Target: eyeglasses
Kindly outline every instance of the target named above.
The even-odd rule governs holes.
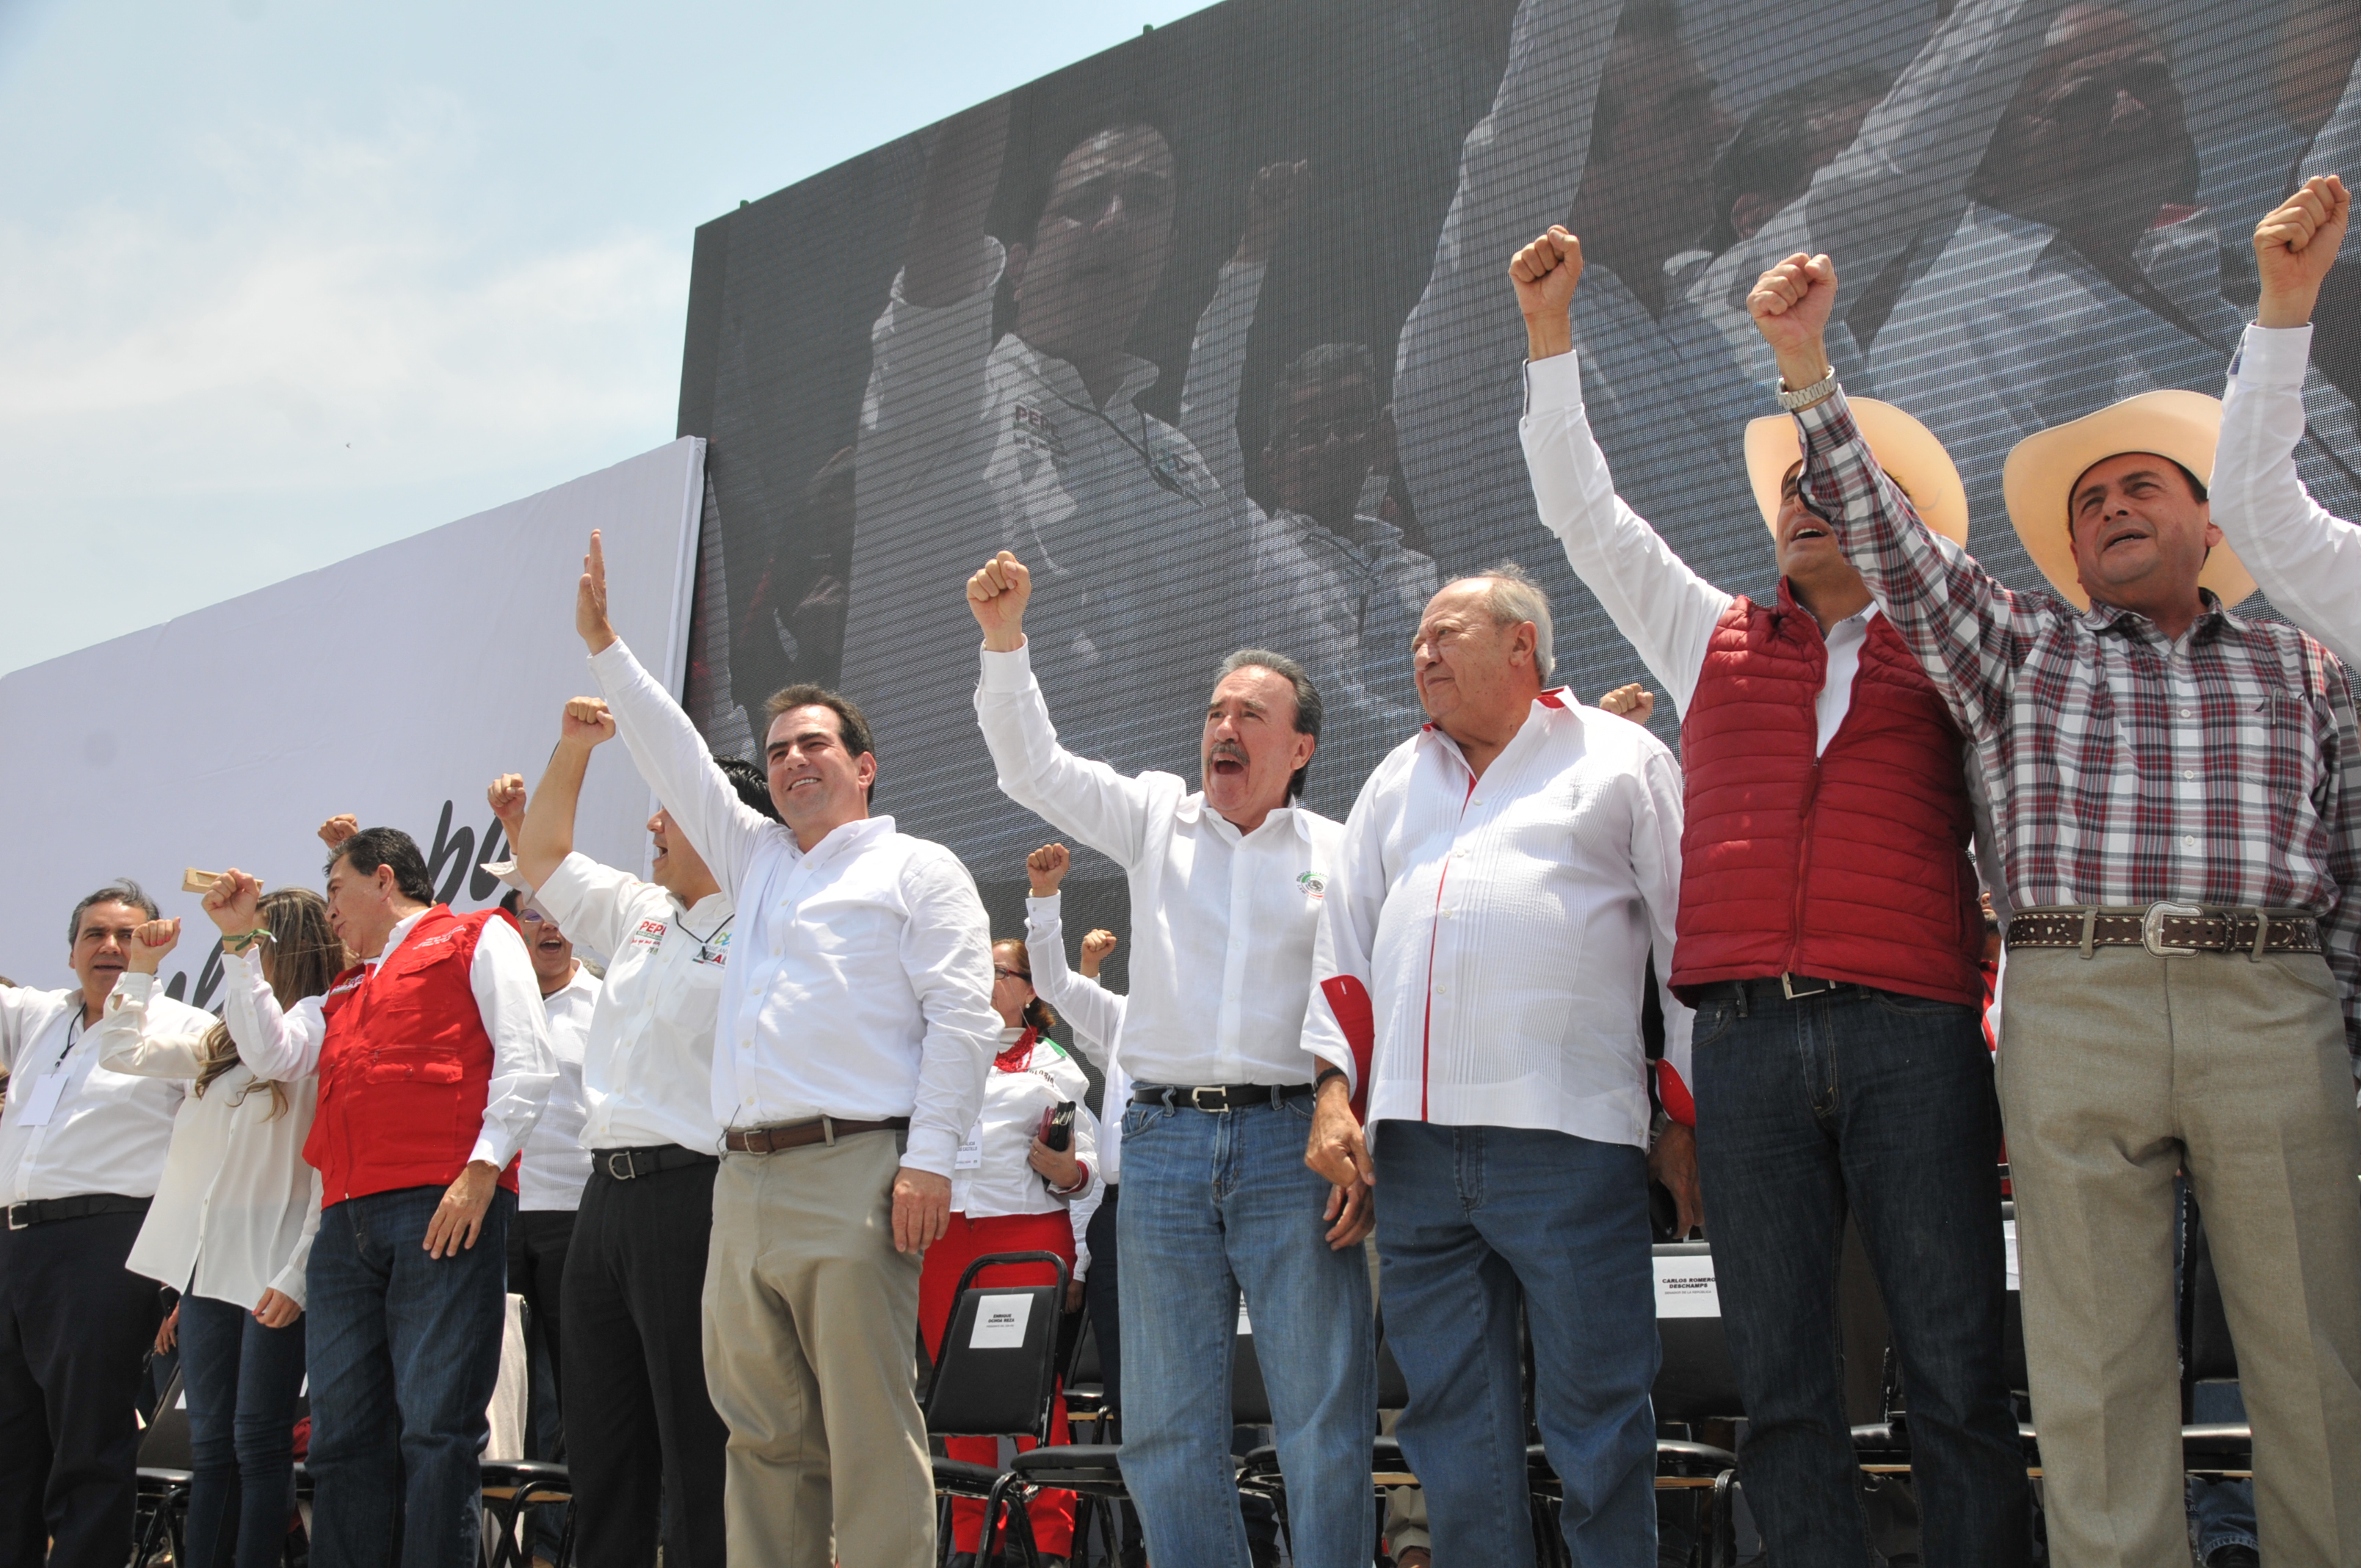
[[[1031,977],[1029,970],[1017,970],[995,964],[993,970],[997,978],[1021,980],[1030,982]]]

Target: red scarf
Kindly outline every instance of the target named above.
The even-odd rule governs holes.
[[[1012,1073],[1027,1071],[1037,1036],[1037,1030],[1028,1025],[1018,1038],[997,1055],[992,1063],[994,1069]]]

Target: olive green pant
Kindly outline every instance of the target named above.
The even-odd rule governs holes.
[[[2172,1251],[2174,1174],[2184,1166],[2206,1222],[2254,1433],[2258,1536],[2267,1563],[2361,1565],[2361,1141],[2337,985],[2322,958],[2299,954],[2155,956],[2141,948],[2097,948],[2087,959],[2076,949],[2012,949],[2007,956],[1998,1070],[2017,1212],[2027,1363],[2041,1455],[2050,1555],[2059,1568],[2188,1568]]]
[[[730,1568],[908,1568],[935,1562],[936,1516],[931,1464],[915,1391],[919,1256],[894,1249],[890,1197],[905,1139],[899,1134],[877,1130],[770,1155],[724,1154],[717,1177],[704,1298],[703,1343],[708,1392],[729,1431],[724,1508]]]

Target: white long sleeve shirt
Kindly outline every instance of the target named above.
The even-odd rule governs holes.
[[[2309,324],[2287,330],[2249,325],[2230,367],[2210,493],[2212,517],[2276,609],[2321,641],[2350,668],[2361,668],[2361,529],[2314,502],[2298,472],[2296,452],[2306,433],[2306,376],[2312,329]]]
[[[1372,773],[1346,825],[1343,854],[1325,903],[1319,981],[1357,982],[1370,997],[1376,1029],[1367,1119],[1554,1130],[1597,1141],[1646,1146],[1651,1113],[1640,1020],[1645,969],[1652,943],[1668,973],[1681,866],[1682,778],[1668,750],[1641,727],[1549,692],[1536,700],[1524,725],[1477,779],[1451,738],[1432,725],[1399,748]],[[1667,1066],[1687,1081],[1691,1013],[1664,991]],[[1305,1047],[1323,1057],[1348,1048],[1342,1025],[1324,998],[1311,1009]]]
[[[725,972],[711,1072],[711,1113],[723,1128],[752,1128],[829,1116],[850,1120],[910,1119],[904,1165],[950,1178],[954,1152],[974,1121],[1000,1025],[989,1003],[993,980],[987,917],[971,875],[944,846],[898,832],[891,816],[844,823],[807,853],[790,829],[745,806],[715,764],[689,718],[618,641],[589,662],[635,762],[740,911],[740,937]]]
[[[996,1042],[1000,1053],[988,1074],[979,1116],[955,1154],[950,1209],[972,1220],[1068,1212],[1077,1256],[1072,1277],[1084,1277],[1091,1263],[1085,1230],[1104,1197],[1098,1122],[1084,1102],[1089,1080],[1054,1040],[1038,1037],[1018,1066],[1006,1055],[1024,1036],[1024,1029],[1004,1026]],[[1028,1161],[1031,1145],[1046,1114],[1064,1101],[1075,1104],[1072,1149],[1090,1175],[1083,1190],[1069,1199],[1051,1193]]]
[[[543,999],[556,1075],[541,1116],[523,1146],[520,1166],[519,1209],[528,1211],[572,1211],[577,1209],[590,1173],[591,1157],[581,1138],[588,1116],[583,1084],[588,1029],[603,986],[600,980],[577,961],[568,982]]]
[[[307,1261],[321,1212],[321,1177],[302,1157],[316,1105],[316,1077],[283,1082],[284,1111],[268,1085],[241,1062],[233,1064],[200,1093],[187,1092],[176,1115],[169,1152],[155,1199],[125,1266],[181,1291],[254,1310],[271,1288],[303,1305]],[[191,1086],[204,1071],[213,1017],[188,1008],[170,1008],[153,975],[126,973],[118,979],[95,1033],[103,1062],[111,1071]]]
[[[1342,839],[1338,824],[1300,806],[1276,809],[1250,834],[1243,834],[1175,775],[1152,771],[1130,777],[1104,762],[1078,757],[1061,747],[1030,666],[1027,645],[1005,653],[983,650],[975,710],[1005,795],[1115,861],[1128,877],[1133,925],[1132,990],[1116,1047],[1137,1082],[1170,1086],[1302,1083],[1315,1076],[1319,1061],[1305,1050],[1303,1028],[1319,909]],[[1348,1051],[1332,1058],[1349,1074],[1355,1070]]]
[[[686,909],[667,890],[576,853],[569,854],[533,894],[534,899],[573,938],[610,954],[584,1047],[581,1087],[588,1112],[581,1140],[590,1150],[671,1146],[717,1153],[721,1127],[714,1119],[711,1083],[715,1028],[736,913],[728,894],[716,891]]]
[[[540,1117],[557,1075],[538,982],[522,938],[506,920],[485,922],[470,964],[470,988],[494,1056],[481,1128],[467,1158],[504,1168],[521,1151]],[[321,997],[308,998],[283,1012],[250,948],[247,954],[223,953],[225,1018],[242,1060],[260,1078],[286,1081],[316,1074],[326,1029]],[[423,910],[396,923],[379,954],[366,962],[371,979],[429,911]]]
[[[1099,1147],[1103,1176],[1109,1186],[1119,1182],[1123,1110],[1132,1096],[1132,1080],[1115,1047],[1124,1021],[1126,998],[1105,988],[1096,978],[1081,975],[1066,963],[1060,894],[1028,898],[1026,942],[1034,988],[1072,1034],[1076,1047],[1101,1069],[1104,1078]]]
[[[10,1073],[5,1113],[0,1113],[0,1203],[98,1194],[148,1198],[158,1190],[184,1086],[173,1080],[116,1072],[103,1065],[96,1031],[81,1028],[82,992],[0,988],[0,1062]],[[155,1011],[184,1028],[212,1022],[208,1015],[165,997]]]

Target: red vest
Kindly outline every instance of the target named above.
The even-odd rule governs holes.
[[[1872,620],[1846,716],[1824,754],[1816,758],[1816,698],[1827,669],[1827,649],[1816,619],[1795,602],[1783,580],[1775,608],[1737,598],[1718,623],[1681,730],[1686,786],[1684,863],[1671,985],[1685,997],[1709,982],[1794,973],[1847,981],[1969,1004],[1981,1000],[1983,934],[1976,877],[1967,855],[1973,818],[1962,774],[1962,738],[1932,683],[1884,615]]]
[[[459,916],[440,904],[430,909],[372,975],[365,967],[340,975],[323,1002],[326,1030],[319,1059],[317,1109],[303,1155],[323,1175],[324,1206],[380,1191],[451,1183],[460,1174],[481,1132],[494,1053],[471,988],[472,959],[484,924],[507,916],[494,909]],[[500,1185],[515,1191],[517,1165],[513,1159],[500,1176]]]

